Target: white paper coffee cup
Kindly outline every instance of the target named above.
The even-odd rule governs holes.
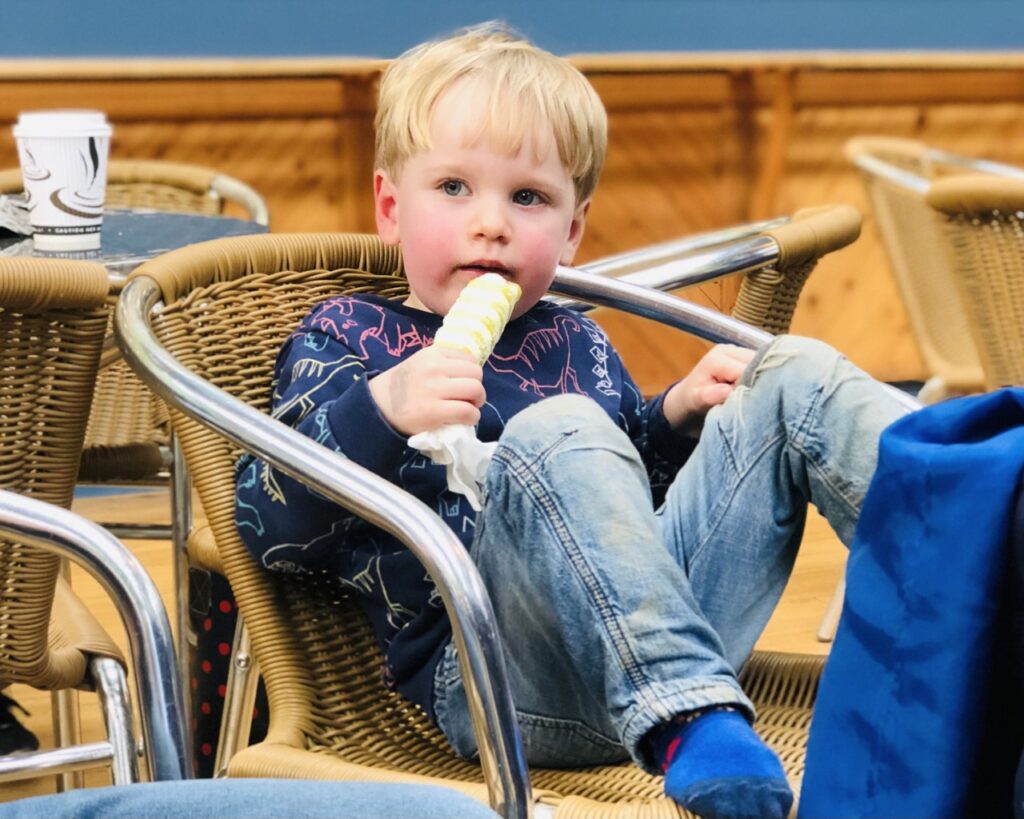
[[[112,129],[103,112],[81,110],[23,112],[13,130],[16,139],[35,246],[39,250],[73,250],[98,248],[100,244],[110,138]]]

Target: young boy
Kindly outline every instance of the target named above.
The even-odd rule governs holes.
[[[880,386],[820,342],[783,337],[757,353],[726,345],[713,348],[684,379],[646,403],[603,332],[590,319],[542,301],[558,263],[570,264],[578,246],[606,147],[606,115],[594,90],[570,64],[492,25],[414,48],[389,66],[380,87],[374,191],[379,236],[402,249],[411,294],[402,305],[374,296],[338,297],[316,306],[283,346],[278,362],[274,415],[392,481],[434,507],[468,547],[492,597],[508,660],[511,684],[529,763],[571,767],[632,758],[649,771],[665,771],[665,793],[701,816],[785,816],[793,800],[780,764],[751,728],[752,706],[735,679],[784,588],[800,540],[808,501],[814,502],[847,543],[875,465],[878,435],[902,411]],[[460,755],[477,751],[447,618],[426,571],[398,541],[254,460],[239,472],[237,523],[249,550],[270,569],[331,571],[355,588],[385,650],[387,682],[427,710]],[[430,345],[442,319],[468,280],[495,271],[522,286],[523,294],[491,358],[482,369],[465,354]],[[482,441],[499,441],[478,513],[446,486],[444,470],[407,445],[409,436],[447,424],[474,424]]]

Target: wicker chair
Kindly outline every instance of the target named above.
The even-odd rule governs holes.
[[[911,322],[911,327],[930,377],[919,397],[927,402],[953,395],[982,391],[985,383],[978,337],[972,332],[958,282],[960,259],[950,252],[941,235],[943,220],[925,201],[930,186],[965,173],[986,174],[995,177],[1024,177],[1024,169],[967,157],[936,149],[914,140],[882,137],[855,137],[843,147],[848,158],[860,167],[884,245]]]
[[[234,524],[234,465],[244,446],[400,536],[423,561],[441,590],[460,646],[491,632],[489,625],[463,610],[471,604],[475,569],[449,565],[469,558],[441,521],[423,507],[427,520],[408,521],[418,504],[390,485],[252,409],[268,410],[273,362],[284,338],[313,304],[338,293],[374,292],[398,299],[408,294],[398,252],[370,236],[289,234],[218,240],[169,253],[140,267],[130,278],[118,307],[118,338],[127,359],[172,404],[171,417],[209,521],[209,532],[195,532],[191,540],[212,539],[251,634],[254,656],[264,677],[271,709],[267,740],[239,752],[230,759],[228,775],[442,782],[486,801],[510,815],[523,815],[515,802],[518,738],[496,737],[500,720],[487,722],[481,766],[458,759],[419,709],[384,687],[379,678],[381,657],[372,631],[348,593],[331,579],[269,574],[253,561],[239,539]],[[743,671],[742,683],[759,707],[758,729],[779,752],[796,785],[802,772],[803,748],[821,666],[819,657],[756,654]],[[555,807],[558,816],[685,816],[661,794],[661,782],[630,764],[574,770],[532,770],[533,797]],[[758,262],[723,245],[706,252],[679,285],[710,278],[709,269],[717,264],[717,273],[747,272],[775,264],[784,274],[764,273],[778,284],[790,268],[804,273],[817,256],[850,242],[859,232],[859,214],[843,209],[739,240],[743,248],[762,251]],[[476,666],[460,651],[468,684],[480,694],[484,716],[502,709],[504,665],[499,652]],[[722,317],[708,336],[763,341],[768,335]],[[765,314],[776,301],[762,290],[747,288],[744,303]],[[573,274],[606,287],[629,287],[611,280]],[[208,408],[196,421],[194,399]],[[577,299],[582,293],[566,286],[560,292]],[[329,468],[330,478],[302,473]],[[438,547],[425,543],[433,534],[445,541]],[[657,292],[659,298],[680,306],[682,301]],[[232,406],[224,415],[209,402]],[[651,291],[633,287],[642,302]],[[285,457],[276,447],[299,447]],[[694,307],[703,322],[711,312]],[[162,377],[174,371],[174,388]],[[645,315],[660,315],[649,303]],[[514,787],[495,786],[497,777]]]
[[[858,137],[848,141],[844,147],[847,157],[860,168],[871,201],[873,213],[910,321],[911,328],[929,376],[920,397],[926,401],[979,390],[983,382],[977,350],[966,321],[954,279],[952,265],[940,237],[938,220],[923,198],[932,177],[926,158],[928,147],[917,141],[876,137]],[[892,175],[892,170],[903,174],[902,182]]]
[[[983,386],[985,390],[1012,385],[1024,385],[1024,179],[1001,178],[988,175],[969,174],[938,180],[929,189],[926,200],[939,216],[949,252],[955,263],[956,281],[972,336],[976,340],[984,377]]]
[[[177,586],[187,585],[187,562],[185,542],[191,519],[191,491],[187,473],[172,442],[166,406],[147,389],[116,354],[111,325],[101,362],[81,459],[79,481],[170,486],[170,524],[107,522],[103,524],[114,534],[125,538],[170,539],[173,543]],[[255,190],[239,180],[208,167],[158,160],[113,160],[109,163],[105,203],[108,208],[135,208],[216,216],[228,209],[238,210],[260,225],[268,225],[269,215],[265,202]],[[187,652],[189,625],[188,615],[180,606],[175,616],[182,669],[187,678]],[[0,193],[13,193],[22,191],[21,171],[17,168],[0,172]],[[217,570],[217,564],[203,564],[203,552],[190,558],[206,569]],[[112,305],[118,297],[115,286],[109,296]]]
[[[71,504],[100,353],[108,321],[108,276],[103,266],[82,262],[0,257],[0,488],[65,508]],[[110,749],[100,756],[89,746],[66,750],[66,761],[112,765],[117,784],[138,779],[135,743],[123,728],[132,724],[131,707],[126,688],[124,662],[118,649],[74,593],[62,575],[59,557],[13,538],[0,540],[0,680],[62,693],[77,688],[99,689],[110,734]],[[40,751],[26,756],[0,759],[0,780],[38,775],[32,760],[53,752]],[[77,715],[55,696],[59,745],[72,742],[77,736]]]

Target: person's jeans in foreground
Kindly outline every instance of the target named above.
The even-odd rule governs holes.
[[[542,766],[572,766],[619,761],[629,756],[653,772],[642,738],[653,727],[684,711],[727,702],[753,712],[735,677],[769,619],[790,574],[802,536],[808,501],[814,504],[848,545],[875,466],[880,431],[906,411],[885,389],[822,342],[782,336],[757,355],[729,400],[709,413],[697,449],[677,475],[660,510],[653,510],[646,473],[632,443],[592,401],[574,395],[547,399],[513,417],[506,428],[491,465],[472,553],[493,601],[508,662],[510,682],[529,763]],[[477,749],[453,644],[449,646],[435,676],[435,706],[439,724],[458,753],[471,757]]]
[[[64,819],[196,819],[210,817],[222,819],[395,819],[400,816],[421,819],[498,819],[498,815],[472,798],[445,787],[399,783],[381,783],[346,781],[243,779],[201,779],[139,783],[129,785],[79,789],[58,794],[0,803],[0,819],[37,819],[41,817],[60,817]]]

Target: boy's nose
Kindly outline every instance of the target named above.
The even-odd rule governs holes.
[[[475,208],[472,226],[472,231],[475,237],[493,241],[504,241],[508,239],[509,233],[509,224],[506,209],[502,203],[487,199],[481,199]]]

